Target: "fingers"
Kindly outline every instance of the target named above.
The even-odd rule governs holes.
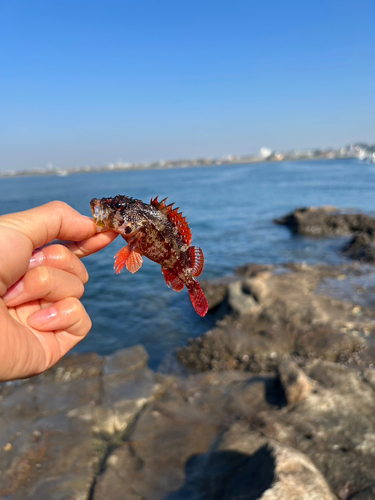
[[[0,216],[0,246],[1,250],[0,269],[0,296],[4,294],[8,288],[26,273],[32,252],[56,239],[80,241],[87,239],[95,235],[97,231],[93,220],[80,214],[68,205],[62,202],[52,202],[40,207],[22,212]]]
[[[59,244],[55,244],[43,248],[34,252],[29,262],[29,270],[42,265],[57,268],[75,275],[85,284],[88,280],[88,274],[85,267],[78,257],[71,252],[67,247]]]
[[[0,227],[6,228],[18,231],[29,238],[33,244],[33,248],[37,248],[47,244],[56,239],[65,241],[78,242],[75,244],[70,244],[71,248],[79,257],[84,257],[98,251],[106,246],[119,235],[113,231],[106,231],[101,233],[97,233],[97,228],[92,218],[82,215],[67,204],[60,201],[54,201],[30,210],[7,215],[0,217]]]
[[[0,224],[1,226],[13,229],[26,236],[32,243],[34,248],[40,247],[50,242],[55,239],[79,241],[89,238],[97,233],[96,227],[92,219],[82,215],[64,202],[58,201],[54,201],[27,211],[6,215],[0,218]]]
[[[74,242],[70,242],[66,243],[66,247],[73,253],[80,258],[90,255],[97,252],[105,247],[111,243],[119,234],[112,231],[105,231],[107,232],[98,233],[91,237],[85,240]]]
[[[57,268],[42,266],[38,266],[27,272],[24,277],[12,286],[2,298],[5,304],[9,307],[14,307],[34,300],[41,299],[51,302],[55,302],[67,297],[74,297],[79,298],[83,295],[84,289],[84,285],[80,278],[73,274]]]
[[[92,325],[90,318],[80,301],[76,298],[68,297],[50,306],[33,313],[27,320],[28,325],[39,332],[42,337],[46,348],[49,352],[49,358],[47,361],[47,367],[51,366],[85,337],[90,330]]]
[[[117,237],[117,233],[110,231],[99,233],[92,219],[81,215],[71,207],[63,202],[55,201],[27,211],[0,216],[0,246],[1,250],[0,269],[0,296],[23,275],[27,271],[29,259],[36,248],[40,248],[56,239],[67,241],[66,247],[79,258],[95,253],[106,246]],[[51,267],[57,267],[54,263]]]
[[[82,337],[87,334],[91,327],[91,321],[81,302],[77,298],[69,297],[57,302],[50,306],[40,310],[30,315],[27,321],[31,327],[41,331],[55,331],[60,330],[69,332],[69,333],[78,337]]]
[[[81,302],[77,298],[69,297],[55,303],[47,303],[43,300],[39,301],[32,301],[24,305],[13,308],[7,308],[0,300],[0,322],[2,326],[0,357],[0,381],[9,380],[28,377],[39,374],[54,365],[64,355],[84,338],[91,328],[91,321]],[[40,309],[40,303],[45,308]]]

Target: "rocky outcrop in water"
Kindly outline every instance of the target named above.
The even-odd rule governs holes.
[[[216,314],[226,313],[215,328],[180,351],[177,357],[192,370],[184,376],[156,373],[147,367],[147,353],[139,345],[106,358],[90,355],[68,357],[43,375],[26,381],[3,384],[0,389],[0,498],[6,500],[42,499],[57,500],[149,500],[236,500],[312,500],[370,500],[375,496],[375,416],[374,291],[375,271],[353,264],[339,267],[292,265],[282,267],[250,265],[239,270],[237,276],[223,281],[204,285]]]
[[[297,209],[281,218],[275,219],[275,223],[286,226],[295,234],[300,235],[320,237],[354,235],[350,241],[343,246],[342,250],[344,255],[352,259],[358,260],[362,262],[375,263],[375,218],[362,213],[349,213],[338,209],[334,207],[310,207]]]
[[[364,262],[375,263],[375,231],[369,229],[368,231],[358,233],[344,246],[343,251],[346,256],[350,258]]]
[[[365,214],[357,212],[352,213],[341,210],[331,206],[324,207],[307,207],[297,209],[281,218],[275,219],[274,223],[285,225],[295,234],[311,236],[343,236],[352,234],[358,232],[362,232],[370,230],[375,231],[375,218]]]

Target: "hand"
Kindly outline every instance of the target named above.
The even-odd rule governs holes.
[[[81,215],[68,205],[61,202],[53,202],[27,211],[0,216],[0,380],[8,380],[28,377],[42,372],[52,366],[64,355],[84,338],[91,328],[91,321],[79,299],[83,296],[84,286],[88,279],[88,274],[80,258],[94,253],[108,245],[118,235],[111,231],[98,233],[92,219]],[[43,246],[56,239],[69,241],[65,245],[55,244]]]

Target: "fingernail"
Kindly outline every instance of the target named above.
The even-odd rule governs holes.
[[[18,280],[15,284],[11,286],[3,296],[2,298],[6,303],[16,298],[23,292],[24,288],[24,284],[22,279]]]
[[[34,251],[31,258],[30,258],[28,270],[29,268],[29,270],[38,266],[41,265],[45,258],[43,251],[44,250],[37,250],[35,251]]]
[[[56,318],[58,312],[56,308],[52,306],[38,311],[31,315],[27,320],[30,326],[37,328],[43,325],[45,325],[49,323]]]

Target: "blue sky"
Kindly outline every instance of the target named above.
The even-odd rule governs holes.
[[[255,153],[263,146],[281,149],[339,146],[355,141],[375,142],[375,4],[372,0],[342,1],[332,0],[266,0],[262,1],[240,0],[121,0],[0,0],[0,170],[44,167],[50,162],[57,167],[97,165],[120,161],[146,161],[163,159]]]

